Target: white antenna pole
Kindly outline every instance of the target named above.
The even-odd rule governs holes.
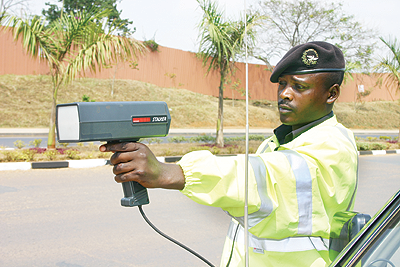
[[[245,166],[245,195],[244,218],[244,234],[245,240],[244,244],[245,254],[245,267],[249,267],[249,251],[248,218],[248,173],[249,151],[249,112],[248,108],[249,104],[248,89],[248,62],[247,39],[247,19],[246,12],[247,14],[246,0],[244,0],[244,14],[245,32],[244,36],[245,48],[245,55],[246,77],[246,143]]]

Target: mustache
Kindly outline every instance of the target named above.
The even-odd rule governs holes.
[[[289,101],[285,99],[282,99],[278,101],[278,107],[282,105],[283,105],[290,108],[290,109],[294,109],[294,108],[290,103]]]

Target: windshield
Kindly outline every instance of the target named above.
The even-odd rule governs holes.
[[[354,266],[377,267],[384,267],[388,266],[395,267],[400,267],[400,214],[398,211],[396,214],[384,228],[377,238],[375,238],[359,261],[361,260],[361,266],[359,263]]]

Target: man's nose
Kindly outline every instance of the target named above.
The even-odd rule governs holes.
[[[293,90],[290,86],[286,86],[286,87],[282,89],[279,93],[280,100],[281,99],[287,99],[291,101],[292,99],[293,101]]]

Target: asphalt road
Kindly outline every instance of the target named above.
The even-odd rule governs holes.
[[[169,241],[160,236],[149,227],[142,218],[137,208],[128,208],[120,206],[120,199],[123,195],[121,185],[114,182],[110,166],[88,169],[67,169],[16,171],[4,171],[0,173],[0,266],[57,266],[61,267],[102,266],[205,266],[202,262]],[[150,204],[143,207],[147,216],[159,229],[193,249],[214,263],[218,264],[229,221],[228,216],[219,209],[202,206],[191,201],[179,192],[159,189],[149,190]]]
[[[0,266],[55,266],[59,267],[120,266],[206,266],[203,262],[157,234],[142,219],[137,208],[121,207],[119,203],[122,196],[122,187],[114,182],[110,166],[87,169],[66,169],[15,171],[0,171]],[[153,223],[163,231],[196,251],[213,263],[218,265],[230,218],[220,209],[202,206],[191,201],[177,191],[151,189],[149,193],[151,203],[143,207],[146,214]],[[360,156],[360,175],[359,188],[355,206],[355,210],[373,215],[400,187],[400,154],[396,155],[368,156]]]

